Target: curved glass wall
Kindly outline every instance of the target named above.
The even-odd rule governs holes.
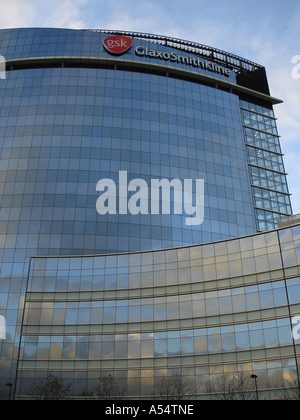
[[[293,318],[300,312],[300,255],[298,251],[300,228],[297,226],[283,230],[199,246],[141,253],[88,257],[36,257],[31,260],[26,297],[17,375],[17,395],[23,398],[32,396],[31,390],[49,371],[72,386],[72,395],[77,398],[82,394],[96,399],[99,378],[111,378],[126,391],[126,398],[151,398],[165,377],[176,377],[189,386],[188,396],[195,398],[215,398],[217,393],[227,392],[219,387],[221,383],[244,378],[244,395],[252,399],[254,388],[248,380],[253,372],[259,376],[260,398],[283,398],[288,395],[294,397],[297,388],[300,339],[293,337]]]
[[[39,69],[10,72],[4,86],[0,86],[2,93],[1,109],[2,157],[3,191],[1,197],[2,227],[3,242],[13,243],[18,239],[33,254],[81,254],[130,251],[161,248],[205,242],[252,233],[255,229],[254,212],[237,96],[208,87],[153,75],[101,69]],[[134,179],[143,179],[150,186],[152,179],[204,180],[204,222],[198,226],[186,226],[186,215],[174,214],[171,204],[170,214],[150,214],[151,205],[149,200],[149,214],[115,214],[100,215],[96,210],[96,203],[100,193],[95,190],[99,179],[111,179],[119,186],[119,171],[127,171],[128,183]],[[14,207],[14,216],[9,210]]]

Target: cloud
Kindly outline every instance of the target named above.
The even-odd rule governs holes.
[[[88,0],[65,0],[61,2],[54,1],[50,2],[55,6],[57,6],[52,9],[56,11],[52,14],[50,18],[50,26],[55,27],[59,27],[71,29],[82,29],[87,27],[85,22],[83,18],[85,14],[84,11],[85,6],[88,4]]]
[[[104,24],[106,29],[124,30],[138,32],[162,34],[172,36],[178,36],[179,31],[176,30],[176,27],[170,13],[168,13],[168,9],[163,2],[159,3],[151,1],[144,1],[136,2],[133,8],[131,1],[124,1],[118,3],[118,8],[113,8],[111,15],[107,15],[107,17],[101,26]]]
[[[0,28],[9,28],[26,27],[33,21],[35,14],[35,7],[33,3],[27,0],[13,0],[9,1],[5,0],[0,0]]]
[[[72,29],[79,29],[88,27],[88,19],[84,20],[87,17],[88,11],[87,7],[91,0],[53,0],[49,1],[45,0],[0,0],[0,26],[3,28],[26,27],[60,27]]]

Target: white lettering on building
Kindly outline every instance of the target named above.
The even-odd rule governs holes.
[[[294,339],[295,340],[296,340],[300,339],[300,316],[294,316],[292,319],[292,324],[295,325],[292,330],[292,335]]]
[[[2,316],[0,316],[0,339],[5,340],[6,338],[6,321],[4,317]]]
[[[167,179],[152,179],[150,188],[145,180],[138,178],[131,180],[128,184],[128,178],[127,171],[119,171],[119,178],[118,189],[115,182],[110,179],[101,179],[98,182],[95,190],[102,193],[97,200],[96,207],[98,214],[102,215],[118,213],[122,215],[130,213],[132,215],[176,214],[181,215],[184,211],[186,225],[192,226],[201,225],[204,219],[204,179],[196,179],[194,183],[192,179],[184,179],[183,185],[181,179],[174,179],[170,181]],[[173,191],[173,200],[171,200],[171,191]]]
[[[191,56],[179,55],[175,52],[164,52],[156,50],[150,49],[148,47],[138,46],[135,50],[135,54],[140,57],[148,57],[150,58],[179,63],[196,68],[201,68],[201,69],[216,73],[229,77],[231,74],[231,70],[224,67],[216,63],[211,62],[206,60],[201,60],[200,58]]]

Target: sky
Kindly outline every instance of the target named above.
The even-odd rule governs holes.
[[[0,28],[29,27],[54,27],[76,29],[106,29],[123,30],[156,34],[176,37],[221,49],[258,63],[266,67],[271,95],[284,100],[283,104],[275,106],[275,110],[284,158],[294,213],[300,213],[300,0],[294,0],[90,0],[0,0]]]

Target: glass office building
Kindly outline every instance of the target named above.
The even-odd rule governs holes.
[[[34,386],[50,372],[72,384],[72,396],[94,395],[100,377],[110,377],[124,389],[128,397],[146,398],[151,396],[162,379],[174,375],[189,383],[189,395],[201,398],[211,394],[216,378],[258,371],[266,397],[271,397],[270,387],[291,388],[289,376],[298,378],[297,343],[292,336],[292,317],[297,314],[298,294],[298,227],[277,230],[277,220],[292,214],[290,199],[273,107],[282,101],[271,96],[264,67],[235,55],[196,43],[155,35],[106,31],[49,29],[0,30],[0,52],[7,66],[0,80],[0,319],[5,325],[0,324],[0,394],[6,399],[10,392],[17,398],[30,396]]]

